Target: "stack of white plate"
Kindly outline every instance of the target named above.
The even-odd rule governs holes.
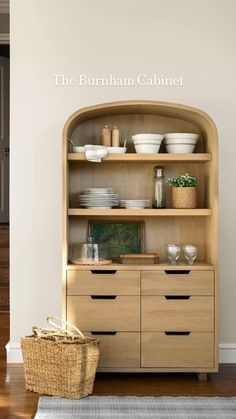
[[[114,207],[119,205],[119,197],[116,193],[115,195],[112,188],[85,188],[79,197],[79,202],[80,206],[88,208],[101,208],[106,209]]]
[[[150,208],[151,204],[151,201],[148,199],[141,199],[139,200],[121,200],[120,202],[120,206],[124,208],[131,209],[139,209]]]

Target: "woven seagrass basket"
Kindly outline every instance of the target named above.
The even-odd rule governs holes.
[[[91,337],[85,337],[79,329],[63,321],[54,317],[48,317],[48,321],[55,329],[42,329],[34,327],[33,330],[34,335],[22,338],[21,342],[24,364],[25,383],[26,389],[42,394],[51,395],[74,399],[78,399],[92,394],[99,355],[99,340]],[[55,320],[66,324],[76,332],[66,330],[54,323]]]
[[[196,208],[197,206],[197,198],[196,187],[172,187],[172,204],[173,208],[180,208],[187,209]]]

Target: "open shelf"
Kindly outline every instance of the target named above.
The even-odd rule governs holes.
[[[102,162],[138,162],[142,163],[151,162],[194,162],[206,162],[211,160],[211,153],[202,153],[180,154],[161,153],[155,154],[145,154],[128,153],[124,154],[120,154],[108,155]],[[87,162],[87,160],[84,153],[68,153],[68,161],[72,161]]]
[[[206,208],[198,209],[164,209],[128,209],[118,208],[106,209],[94,208],[90,209],[84,208],[69,208],[68,211],[68,216],[108,216],[131,217],[133,216],[138,217],[147,217],[170,216],[210,216],[212,213],[211,209],[204,209]]]
[[[178,264],[173,266],[166,262],[165,263],[155,264],[130,264],[132,265],[125,264],[121,264],[113,263],[109,265],[92,266],[84,265],[68,264],[66,269],[73,270],[94,270],[92,269],[101,270],[126,270],[124,271],[131,270],[155,270],[159,271],[168,270],[189,271],[214,270],[214,266],[210,264],[203,262],[196,262],[192,265],[187,265],[183,263]]]

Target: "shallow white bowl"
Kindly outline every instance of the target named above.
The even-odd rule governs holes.
[[[161,142],[163,139],[163,135],[157,134],[135,134],[137,135],[132,135],[132,139],[135,143],[136,140],[140,140],[144,142],[149,142],[151,140],[153,142]]]
[[[153,154],[158,153],[159,149],[160,149],[160,144],[134,144],[136,153],[149,154]]]
[[[84,153],[85,151],[85,147],[83,146],[73,146],[73,153]]]
[[[127,149],[128,148],[122,147],[107,147],[107,150],[108,154],[122,154],[126,153]]]

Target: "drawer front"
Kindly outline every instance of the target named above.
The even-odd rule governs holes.
[[[67,295],[97,295],[101,294],[106,295],[112,294],[117,295],[140,295],[140,271],[118,271],[114,270],[108,271],[91,270],[85,271],[74,271],[70,270],[72,271],[67,271]]]
[[[213,367],[214,359],[214,333],[193,332],[188,335],[167,335],[163,332],[143,332],[141,335],[141,367],[150,367],[183,368],[191,367],[194,368],[208,368]]]
[[[163,296],[141,296],[142,313],[141,326],[143,331],[164,331],[168,330],[170,331],[174,330],[181,331],[214,331],[214,297],[202,297],[192,296],[186,299],[170,298]]]
[[[67,296],[67,318],[70,323],[74,324],[82,330],[97,331],[140,331],[140,297],[136,296],[118,296],[111,299],[106,297],[102,299],[100,295],[98,299],[90,296]]]
[[[177,271],[171,270],[169,271],[141,271],[141,291],[142,295],[167,295],[165,294],[174,295],[214,295],[214,271]]]
[[[92,334],[88,332],[83,332],[87,335],[98,337],[100,341],[100,351],[98,367],[105,368],[117,368],[121,367],[126,368],[140,368],[140,333],[134,332],[118,332],[112,335],[97,332],[96,334]]]

